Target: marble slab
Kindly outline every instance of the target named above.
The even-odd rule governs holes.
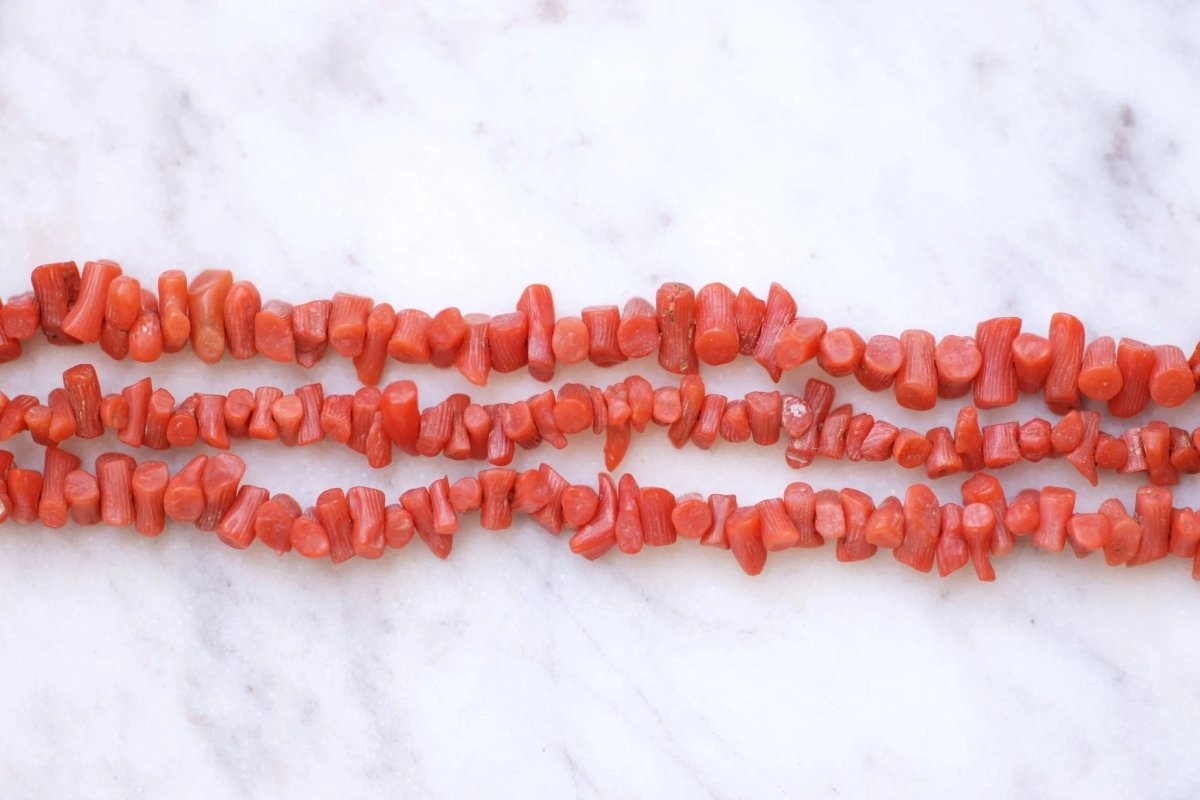
[[[228,267],[272,297],[298,301],[350,290],[403,306],[505,312],[530,281],[552,284],[560,312],[646,295],[665,279],[793,289],[804,312],[870,333],[970,333],[979,319],[1015,313],[1041,333],[1054,310],[1073,310],[1092,331],[1193,347],[1200,257],[1200,5],[1181,2],[881,3],[382,2],[61,3],[6,0],[0,13],[0,294],[23,292],[30,267],[58,259],[114,258],[142,279],[168,268]],[[746,579],[728,553],[688,545],[590,563],[525,521],[503,534],[464,529],[445,564],[416,546],[382,560],[337,566],[224,547],[211,535],[173,527],[159,541],[103,529],[0,527],[0,795],[7,797],[1120,797],[1196,797],[1200,590],[1179,558],[1128,571],[1023,547],[999,562],[997,583],[913,574],[884,553],[866,563],[839,565],[830,549],[773,555],[762,577]],[[778,446],[674,450],[659,430],[635,440],[624,466],[648,484],[762,500],[796,479]],[[376,484],[392,494],[468,465],[404,459],[379,473],[332,444],[298,450],[246,445],[250,481],[309,498],[330,485]],[[203,369],[185,353],[155,364],[154,379],[177,393],[319,380],[349,392],[354,370],[333,358],[311,373],[256,361]],[[0,370],[3,391],[46,393],[73,362],[95,360],[105,386],[121,387],[146,371],[87,350],[53,351],[43,344]],[[815,464],[800,477],[822,487],[856,486],[884,498],[923,476],[888,465]],[[1134,479],[1109,480],[1095,491],[1059,461],[1003,474],[1008,491],[1052,482],[1079,490],[1080,506],[1135,491]],[[839,398],[921,430],[953,419],[955,403],[918,416],[840,379]],[[573,481],[590,481],[603,466],[599,443],[583,438],[564,452],[520,454],[522,468],[547,457]],[[711,390],[738,394],[770,385],[755,364],[706,373]],[[387,379],[412,374],[427,397],[468,389],[460,376],[390,364]],[[605,372],[563,368],[555,380],[613,381],[634,370],[665,382],[662,370],[642,363]],[[534,393],[529,376],[505,375],[474,395],[491,400]],[[1046,413],[1032,401],[985,415],[987,421]],[[818,373],[812,364],[784,377],[786,391]],[[1195,427],[1195,402],[1165,417]],[[1184,480],[1176,504],[1197,504],[1194,480]],[[106,439],[78,449],[87,459],[116,444]],[[942,500],[957,499],[958,480],[937,483]],[[19,441],[17,459],[37,460],[32,444]]]

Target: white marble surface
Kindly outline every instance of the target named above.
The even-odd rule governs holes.
[[[1191,2],[865,3],[460,3],[373,2],[85,4],[7,0],[0,8],[0,293],[21,291],[31,266],[54,259],[112,257],[142,278],[168,267],[225,266],[258,283],[264,295],[298,300],[348,289],[406,305],[504,311],[528,281],[550,281],[562,310],[648,293],[663,279],[790,285],[807,311],[871,334],[924,326],[940,336],[1002,313],[1018,313],[1037,331],[1059,307],[1082,315],[1090,330],[1192,346],[1200,248],[1200,9]],[[829,550],[775,555],[760,579],[744,579],[728,554],[687,546],[589,564],[525,523],[501,535],[465,530],[444,565],[417,546],[378,562],[332,566],[223,547],[211,536],[174,528],[158,542],[107,530],[0,529],[0,793],[7,797],[993,797],[1195,797],[1200,591],[1178,559],[1130,571],[1023,549],[1000,562],[995,585],[912,574],[887,557],[841,566]],[[626,465],[647,483],[761,499],[794,478],[777,450],[672,451],[661,432],[635,441]],[[333,483],[405,487],[463,467],[439,462],[401,463],[379,475],[331,446],[297,452],[246,447],[251,480],[307,496]],[[255,362],[202,370],[186,355],[155,371],[176,390],[308,382],[309,373]],[[46,393],[76,356],[41,347],[0,371],[0,386]],[[890,466],[815,467],[804,478],[822,486],[858,485],[882,497],[915,477]],[[1059,463],[1003,476],[1009,490],[1058,481],[1081,489],[1081,505],[1135,485],[1113,480],[1094,493]],[[600,469],[599,449],[582,441],[553,459],[574,480]],[[743,364],[711,376],[711,385],[740,393],[766,379]],[[143,371],[93,353],[106,384],[119,387]],[[888,396],[865,396],[839,382],[856,404],[901,419]],[[453,374],[416,373],[430,396],[465,384]],[[488,388],[489,398],[531,392],[532,381],[512,376]],[[353,370],[331,359],[315,374],[349,390]],[[1173,416],[1196,426],[1195,402]],[[1200,502],[1191,479],[1180,502]],[[919,422],[951,418],[950,404]],[[958,481],[937,486],[951,500]]]

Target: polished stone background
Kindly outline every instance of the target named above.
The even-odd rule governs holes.
[[[345,290],[422,308],[508,311],[527,282],[550,282],[561,313],[651,292],[664,279],[792,288],[804,311],[869,334],[913,327],[967,334],[981,318],[1016,313],[1041,332],[1055,309],[1072,310],[1098,333],[1193,346],[1200,238],[1200,11],[1191,3],[658,3],[534,1],[463,4],[370,2],[87,4],[5,0],[0,18],[0,293],[23,292],[30,267],[50,260],[112,257],[141,279],[168,268],[228,267],[272,297],[298,301]],[[1022,548],[999,563],[996,584],[912,574],[887,557],[841,566],[830,550],[774,555],[760,579],[745,579],[728,554],[689,546],[587,563],[539,529],[525,523],[501,535],[466,528],[446,564],[416,546],[378,561],[335,567],[223,547],[212,536],[176,527],[154,542],[125,531],[0,528],[0,783],[8,797],[286,797],[317,795],[433,797],[1195,797],[1200,591],[1177,558],[1131,571]],[[795,479],[777,447],[674,451],[659,431],[635,440],[625,464],[643,483],[762,499]],[[402,460],[380,474],[334,445],[298,451],[244,446],[250,481],[310,498],[326,486],[368,483],[397,492],[463,468],[462,463]],[[354,371],[336,358],[311,373],[255,361],[204,368],[186,353],[155,366],[155,378],[176,392],[320,381],[349,392]],[[44,344],[0,371],[3,391],[47,393],[73,361],[92,359],[112,389],[144,375],[144,366],[112,363],[95,349],[51,352]],[[923,476],[886,465],[815,464],[803,477],[818,486],[859,486],[880,498]],[[1136,482],[1112,479],[1094,491],[1061,462],[1003,475],[1008,490],[1054,483],[1080,488],[1081,507],[1114,493],[1130,499]],[[837,381],[855,407],[926,428],[953,419],[954,403],[919,416]],[[582,439],[564,453],[537,452],[579,482],[602,468],[598,444]],[[754,364],[706,373],[711,388],[738,394],[767,384]],[[428,398],[466,388],[459,376],[413,369]],[[535,382],[514,374],[473,395],[494,399],[532,394]],[[607,373],[566,369],[555,379],[614,380],[634,369],[665,381],[657,367],[639,363]],[[1032,401],[988,420],[1047,413]],[[1196,504],[1194,479],[1185,480],[1177,504]],[[1195,427],[1194,402],[1169,416]],[[815,371],[810,365],[783,381],[793,390]],[[937,484],[943,500],[957,499],[957,479]],[[18,441],[18,459],[37,458],[29,441]]]

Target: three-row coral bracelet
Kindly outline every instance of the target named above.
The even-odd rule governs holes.
[[[275,551],[342,562],[356,556],[373,559],[418,537],[440,559],[448,556],[465,517],[478,512],[480,528],[502,531],[523,514],[554,535],[570,531],[570,550],[591,559],[689,540],[730,551],[746,574],[760,574],[770,552],[834,543],[838,561],[867,560],[884,547],[903,565],[947,575],[970,563],[980,580],[995,579],[991,558],[1010,552],[1024,536],[1037,548],[1085,557],[1098,550],[1109,565],[1141,565],[1170,555],[1190,559],[1200,580],[1200,511],[1174,505],[1179,476],[1200,473],[1200,433],[1156,420],[1113,428],[1104,422],[1186,403],[1200,379],[1200,345],[1189,356],[1178,346],[1087,335],[1079,318],[1055,313],[1044,336],[1023,330],[1016,316],[984,320],[969,334],[935,337],[922,329],[869,336],[803,315],[786,288],[774,283],[764,298],[714,282],[696,291],[681,283],[664,283],[653,299],[584,308],[577,316],[558,316],[549,287],[526,287],[513,310],[491,315],[446,308],[432,313],[342,293],[297,304],[262,299],[256,287],[224,270],[205,270],[192,278],[171,269],[146,286],[111,261],[47,263],[32,270],[32,289],[0,303],[0,363],[16,361],[39,333],[54,346],[97,344],[109,357],[147,363],[189,347],[204,364],[258,357],[311,369],[330,351],[353,361],[360,386],[346,393],[313,381],[287,392],[272,385],[178,396],[148,377],[106,393],[92,364],[74,365],[45,397],[0,391],[0,442],[26,432],[43,453],[41,465],[17,465],[11,452],[0,450],[0,523],[129,527],[146,537],[160,536],[169,522],[190,523],[238,549],[258,540]],[[640,484],[631,474],[613,475],[635,438],[652,426],[664,427],[673,446],[710,449],[719,441],[780,448],[787,465],[798,470],[829,460],[892,462],[933,482],[960,476],[961,503],[940,503],[929,483],[914,480],[886,498],[792,481],[774,496],[742,504],[733,494],[702,495]],[[436,479],[390,498],[374,487],[328,488],[308,503],[243,482],[246,464],[232,449],[247,438],[298,448],[332,441],[358,452],[374,469],[386,469],[396,456],[487,462],[481,470]],[[484,386],[491,374],[525,370],[537,381],[552,382],[559,363],[606,368],[651,356],[679,381],[657,386],[638,374],[605,385],[570,382],[507,402],[479,403],[460,392],[422,404],[415,381],[404,378],[379,387],[387,361],[456,369],[473,385]],[[1116,497],[1082,510],[1070,488],[1049,486],[1008,494],[993,473],[1017,463],[1063,458],[1094,486],[1106,472],[1143,476],[1129,506]],[[774,388],[784,374],[812,361],[830,378],[852,378],[872,393],[890,391],[898,407],[921,412],[958,399],[954,426],[914,430],[835,401],[835,385],[813,377],[795,395]],[[548,463],[521,472],[510,467],[517,450],[561,449],[588,432],[604,438],[605,470],[594,485],[571,484]],[[707,391],[701,373],[741,357],[754,358],[771,383],[734,398]],[[72,440],[105,437],[134,449],[203,448],[173,474],[166,462],[114,450],[99,456],[90,470],[69,449]],[[1052,417],[980,424],[978,410],[1006,407],[1028,394],[1041,394]]]

